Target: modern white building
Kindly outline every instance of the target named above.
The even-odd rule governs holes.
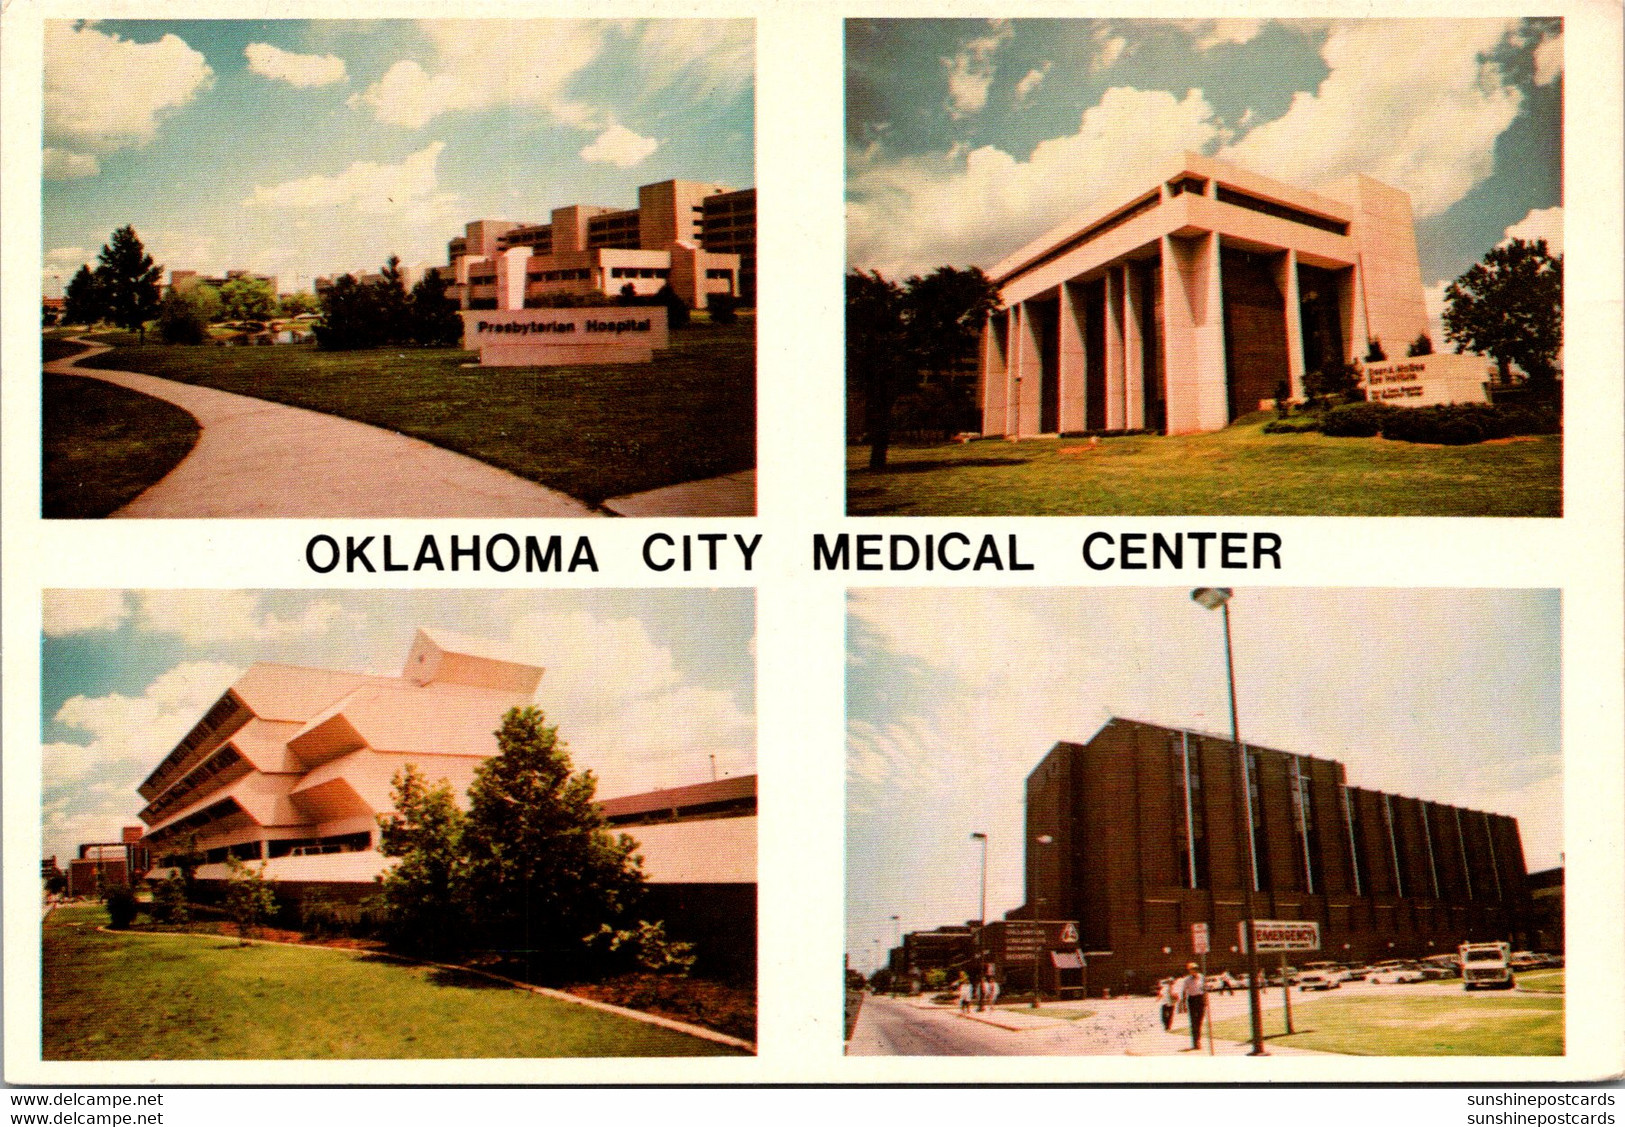
[[[544,669],[495,653],[491,645],[436,629],[419,629],[398,677],[266,663],[253,664],[215,703],[137,789],[146,803],[139,816],[148,829],[140,841],[158,865],[149,875],[158,880],[173,872],[173,857],[195,844],[205,859],[193,875],[204,883],[226,879],[228,855],[260,865],[280,897],[298,899],[311,890],[352,902],[375,890],[376,879],[393,861],[378,852],[378,816],[393,811],[392,780],[409,763],[432,782],[446,780],[461,803],[480,763],[497,751],[494,734],[507,710],[531,701]],[[707,945],[711,957],[754,962],[756,882],[756,776],[752,775],[601,801],[607,822],[637,839],[654,912],[677,934],[702,930],[727,939]]]
[[[1282,381],[1293,398],[1303,397],[1303,375],[1324,365],[1364,357],[1374,339],[1394,358],[1428,328],[1411,206],[1407,193],[1360,174],[1308,191],[1199,154],[1186,153],[1153,182],[1106,207],[1075,217],[1004,259],[990,270],[1005,308],[991,318],[983,337],[980,361],[984,434],[1022,437],[1065,432],[1146,429],[1174,434],[1217,430],[1274,398]]]

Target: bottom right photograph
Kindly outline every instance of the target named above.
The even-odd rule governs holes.
[[[1565,1009],[1561,592],[1547,589],[1159,588],[852,589],[847,612],[846,1053],[850,1056],[1157,1055],[1562,1056]]]

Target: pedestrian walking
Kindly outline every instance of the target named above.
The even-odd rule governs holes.
[[[1206,985],[1196,962],[1187,963],[1187,975],[1179,981],[1178,995],[1189,1017],[1192,1048],[1199,1050],[1201,1046],[1202,1024],[1206,1010]]]
[[[1163,978],[1159,984],[1158,995],[1162,1025],[1166,1032],[1171,1032],[1172,1026],[1177,1004],[1174,987],[1174,980],[1170,978]]]
[[[982,984],[982,994],[987,1006],[993,1006],[997,1001],[1000,991],[999,985],[995,977],[990,974],[984,977]]]
[[[965,974],[961,973],[958,980],[957,989],[960,1013],[969,1013],[973,989],[970,980]]]

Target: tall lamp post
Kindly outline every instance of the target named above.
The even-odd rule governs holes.
[[[1250,803],[1245,752],[1239,738],[1233,657],[1228,603],[1234,592],[1231,588],[1204,588],[1191,591],[1192,599],[1207,610],[1220,609],[1223,615],[1225,647],[1232,729],[1232,741],[1235,748],[1237,768],[1236,797],[1238,833],[1246,833],[1250,820]],[[1255,944],[1255,908],[1253,895],[1258,875],[1250,841],[1246,841],[1245,855],[1249,858],[1249,873],[1243,884],[1249,1006],[1253,1048],[1249,1055],[1265,1055],[1259,985],[1259,969]]]

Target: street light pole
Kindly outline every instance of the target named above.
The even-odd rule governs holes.
[[[987,851],[988,835],[982,832],[972,832],[970,836],[973,840],[979,841],[981,845],[981,869],[978,925],[982,927],[986,926]]]
[[[1207,609],[1221,609],[1223,617],[1226,661],[1232,729],[1232,742],[1236,752],[1237,773],[1236,788],[1238,816],[1236,822],[1238,833],[1246,834],[1250,819],[1250,800],[1245,750],[1240,742],[1230,621],[1228,603],[1234,591],[1228,588],[1197,588],[1191,592],[1192,599]],[[1257,882],[1256,862],[1253,858],[1253,842],[1246,841],[1244,855],[1249,858],[1247,876],[1243,881],[1243,903],[1245,919],[1245,942],[1248,972],[1248,987],[1252,1048],[1249,1055],[1264,1055],[1258,960],[1255,945],[1255,918],[1254,887]]]

